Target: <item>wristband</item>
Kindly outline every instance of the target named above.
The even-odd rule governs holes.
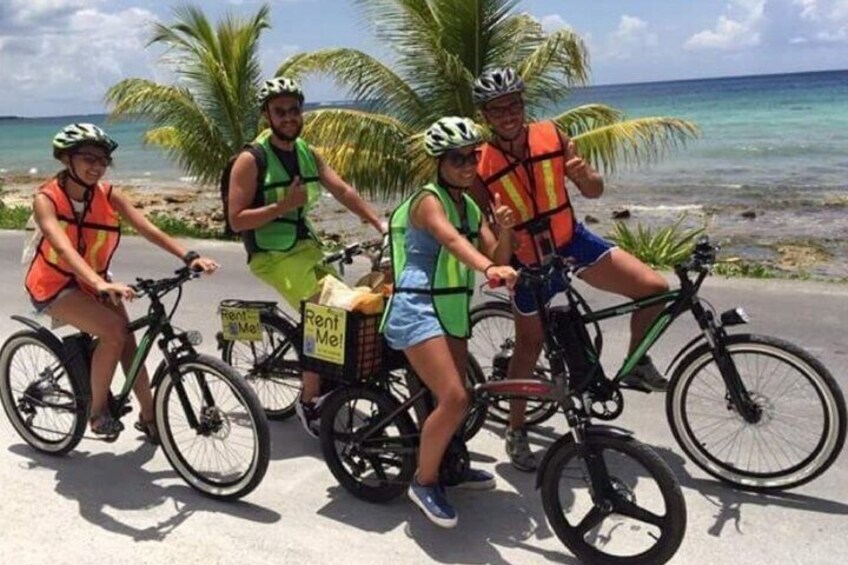
[[[496,266],[493,262],[492,264],[488,265],[483,271],[484,277],[489,278],[488,274],[488,270]]]
[[[192,262],[200,257],[199,253],[195,251],[188,251],[182,258],[182,260],[186,266],[190,266]]]

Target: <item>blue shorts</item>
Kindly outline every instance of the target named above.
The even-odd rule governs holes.
[[[579,272],[595,264],[615,248],[614,244],[595,234],[585,227],[582,223],[578,223],[575,227],[572,240],[557,252],[559,256],[565,258],[569,258],[575,263],[575,272]],[[537,311],[537,306],[534,298],[531,289],[525,286],[517,286],[512,298],[513,306],[519,314],[527,316],[534,315]],[[565,281],[559,272],[552,277],[544,295],[546,303],[550,302],[554,296],[566,288]]]

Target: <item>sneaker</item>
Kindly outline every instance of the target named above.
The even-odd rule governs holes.
[[[452,528],[456,526],[457,522],[457,514],[446,498],[444,488],[439,484],[428,486],[422,485],[418,483],[417,478],[413,478],[408,491],[408,496],[412,501],[424,514],[430,521],[439,526],[445,528]]]
[[[621,379],[620,384],[647,392],[665,392],[668,387],[668,380],[658,371],[649,356],[644,356],[639,362],[631,371]]]
[[[523,428],[517,430],[513,430],[508,428],[506,432],[506,451],[513,466],[520,471],[528,472],[532,472],[536,470],[537,466],[536,460],[530,448],[526,430]]]
[[[485,471],[469,468],[462,482],[455,486],[458,488],[472,490],[490,490],[495,488],[496,484],[495,477],[491,474]]]
[[[320,402],[321,398],[317,398],[315,401],[305,402],[298,401],[295,406],[295,411],[305,430],[310,436],[316,439],[320,437]]]

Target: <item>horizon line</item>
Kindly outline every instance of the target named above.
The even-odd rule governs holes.
[[[726,79],[736,79],[769,77],[789,75],[820,74],[829,73],[848,72],[848,68],[841,69],[825,69],[787,72],[765,73],[696,77],[675,79],[653,80],[607,83],[589,84],[584,86],[572,87],[572,90],[613,87],[630,86],[656,84],[707,81],[714,81]],[[19,119],[45,119],[72,116],[99,116],[108,115],[110,112],[96,112],[92,113],[80,113],[24,116],[18,115],[0,115],[0,121]],[[319,100],[305,103],[307,105],[324,105],[343,104],[355,101],[351,99],[336,99],[332,100]]]

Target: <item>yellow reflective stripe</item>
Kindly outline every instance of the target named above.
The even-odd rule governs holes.
[[[97,260],[99,252],[105,243],[107,238],[107,232],[103,230],[98,230],[94,244],[88,249],[88,257],[87,262],[95,271],[99,272],[106,265],[100,265],[100,262]]]
[[[45,239],[47,250],[46,259],[50,264],[58,265],[59,261],[59,257],[58,253],[54,247]],[[68,223],[64,221],[60,220],[58,222],[63,231],[67,232]]]
[[[543,179],[548,201],[548,209],[555,209],[560,203],[557,197],[553,168],[553,164],[551,160],[545,160],[540,163],[542,169]]]
[[[507,193],[510,199],[519,213],[521,221],[525,221],[531,218],[530,212],[525,205],[524,201],[516,188],[516,187],[509,175],[504,175],[499,181]]]

